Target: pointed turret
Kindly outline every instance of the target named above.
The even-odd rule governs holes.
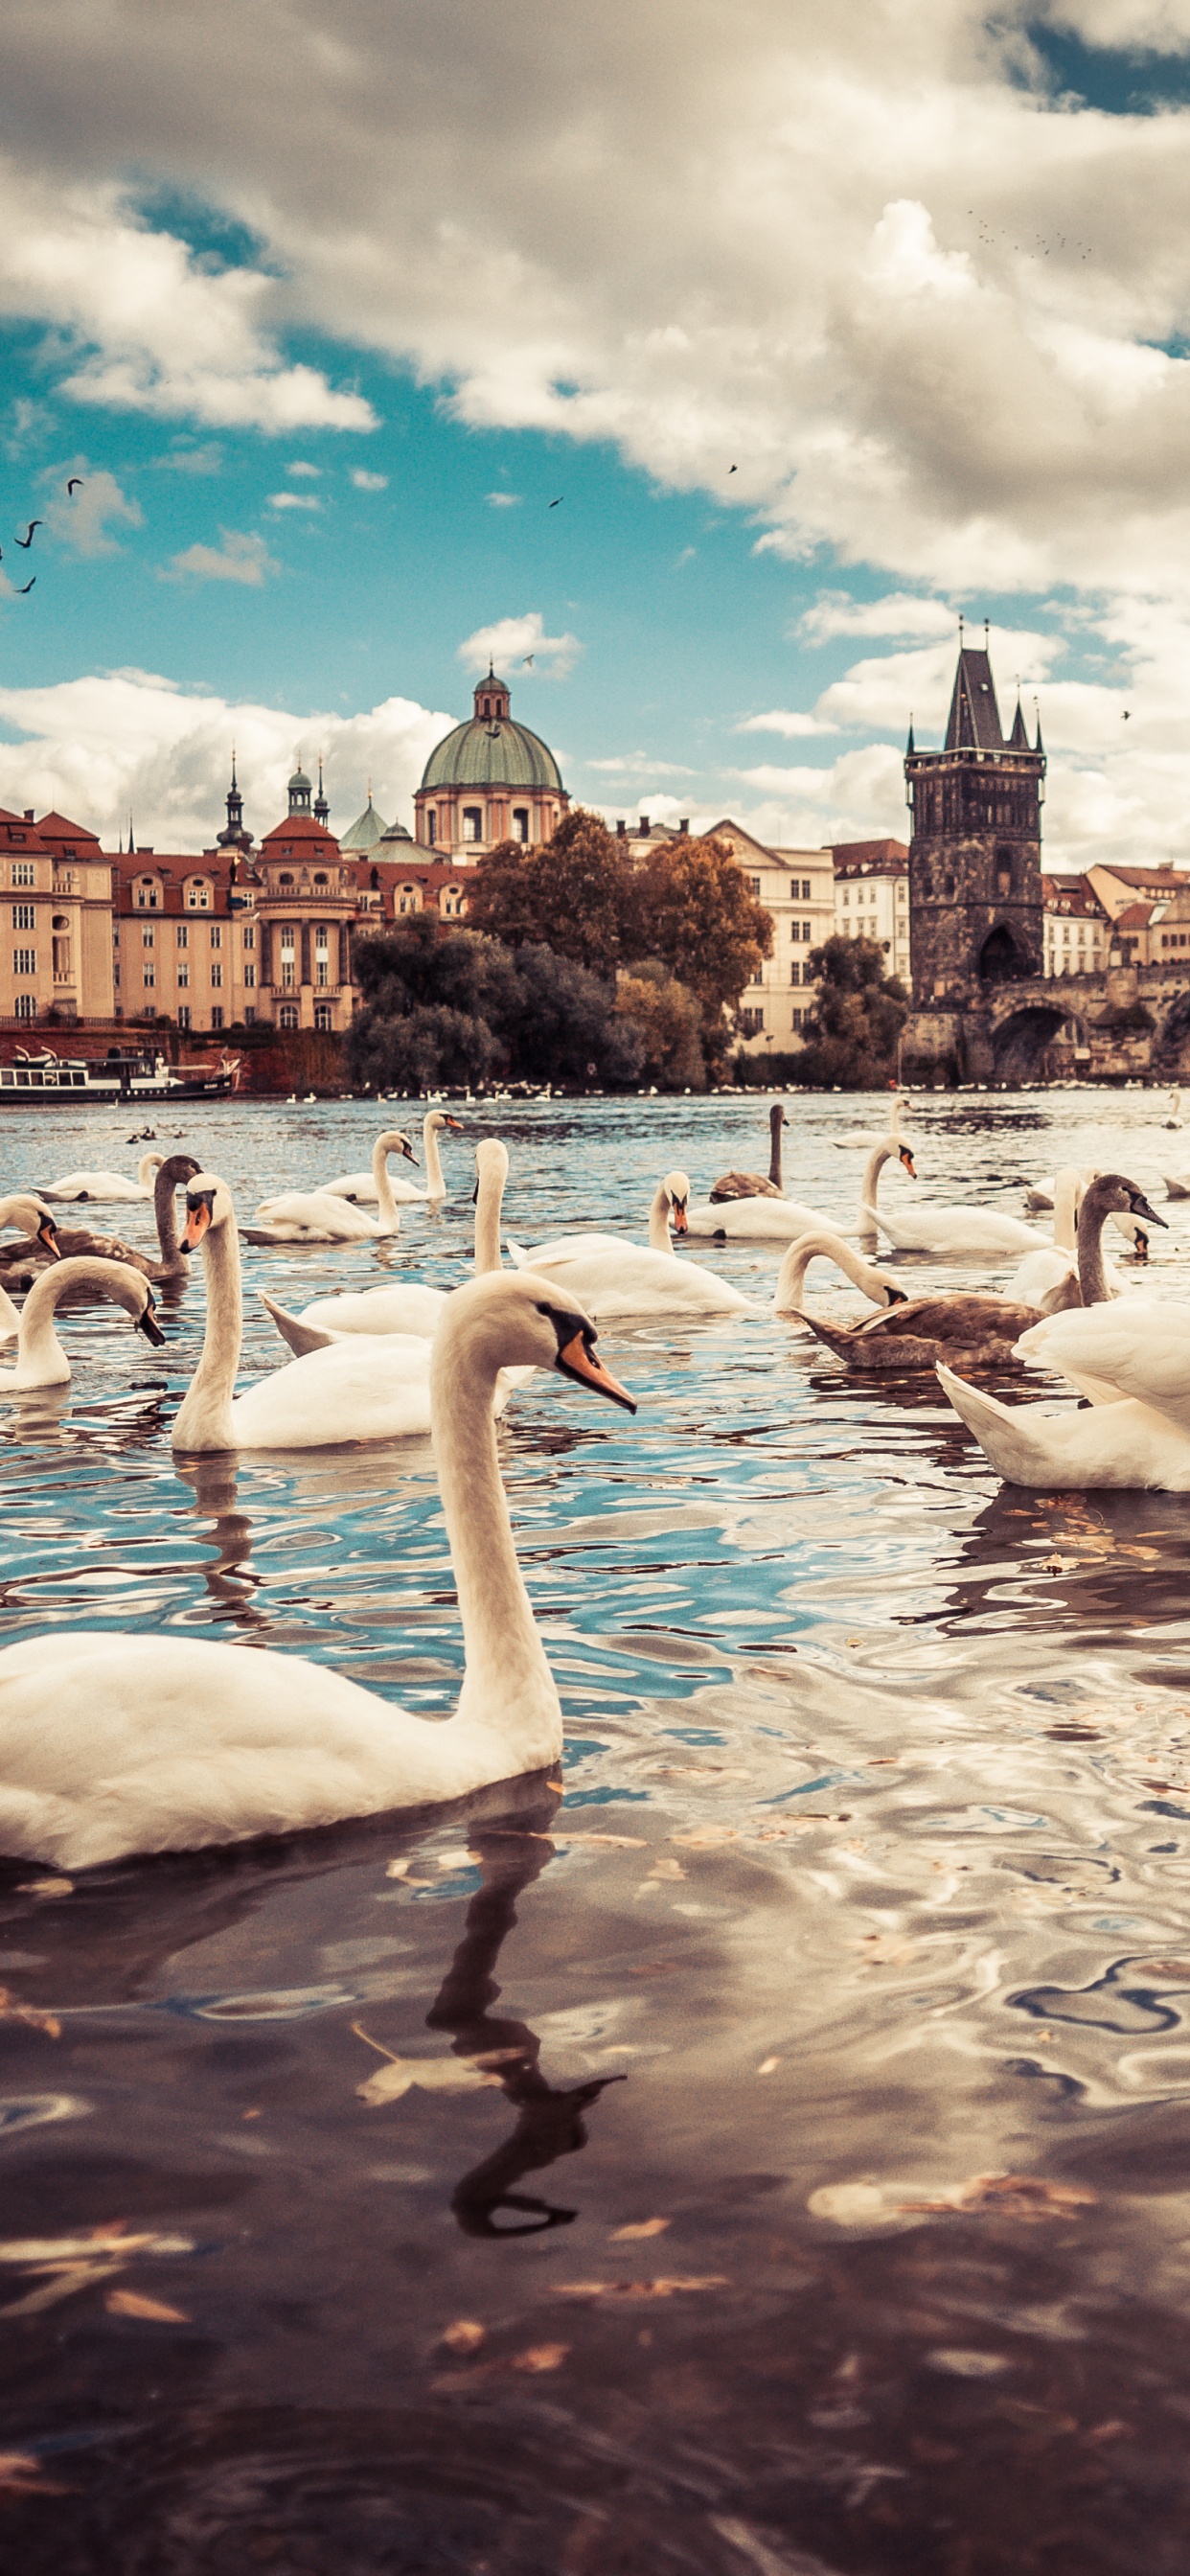
[[[320,753],[318,764],[318,791],[314,802],[313,811],[316,819],[327,827],[329,820],[329,803],[325,795],[323,780],[323,759]]]
[[[913,721],[911,715],[909,726],[906,750],[906,757],[914,756],[915,751],[915,743]]]
[[[1029,749],[1019,694],[1019,690],[1017,700],[1012,729],[1009,739],[1009,748],[1014,751],[1025,751]]]
[[[947,752],[965,749],[996,752],[1005,749],[989,655],[986,650],[967,648],[964,643],[959,653],[945,744]]]
[[[1037,754],[1042,754],[1044,750],[1039,710],[1037,709],[1036,739],[1034,749]]]
[[[216,846],[246,851],[251,845],[254,835],[244,827],[242,795],[238,789],[235,748],[233,744],[232,753],[231,780],[226,797],[227,822],[225,828],[216,835]]]

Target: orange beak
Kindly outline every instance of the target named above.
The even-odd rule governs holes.
[[[899,1158],[903,1167],[911,1177],[916,1177],[915,1168],[912,1152],[906,1147],[900,1147],[899,1152]]]
[[[450,1131],[464,1133],[463,1123],[452,1115],[447,1115],[444,1120],[444,1124]]]
[[[556,1364],[561,1371],[596,1392],[621,1405],[634,1414],[637,1408],[632,1396],[608,1371],[594,1349],[589,1347],[582,1334],[575,1334],[572,1340],[560,1350]]]
[[[688,1231],[687,1209],[685,1200],[673,1200],[671,1204],[671,1221],[674,1231],[680,1235],[686,1235]]]
[[[198,1248],[211,1222],[211,1208],[204,1198],[195,1205],[188,1205],[185,1226],[181,1248],[188,1253]]]
[[[55,1259],[61,1259],[62,1255],[58,1244],[56,1223],[52,1216],[47,1214],[42,1216],[36,1229],[36,1237]]]

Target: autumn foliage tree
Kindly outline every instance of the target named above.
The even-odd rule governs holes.
[[[535,942],[598,974],[609,978],[630,948],[630,877],[617,841],[597,815],[577,807],[565,814],[549,842],[532,847],[506,840],[478,862],[469,892],[468,915],[470,926],[515,948]]]
[[[817,982],[816,1002],[805,1028],[806,1049],[798,1059],[798,1079],[807,1083],[863,1089],[876,1088],[895,1074],[898,1037],[906,1016],[908,999],[898,978],[886,978],[882,947],[871,939],[834,934],[810,954],[808,969]]]

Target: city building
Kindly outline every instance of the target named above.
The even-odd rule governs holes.
[[[905,760],[907,795],[913,819],[909,856],[910,939],[913,994],[918,1005],[970,1003],[997,982],[1042,974],[1044,957],[1040,817],[1046,764],[1038,721],[1036,743],[1029,746],[1019,699],[1010,736],[1003,737],[989,653],[960,646],[944,747],[937,752],[917,751],[911,724]]]
[[[910,954],[908,846],[892,839],[833,845],[835,906],[834,929],[843,936],[863,936],[877,943],[883,951],[886,975],[900,978],[908,990],[911,968]]]
[[[774,932],[773,950],[741,997],[738,1016],[742,1047],[751,1055],[797,1052],[804,1042],[805,1025],[814,1008],[815,988],[809,965],[810,953],[832,934],[835,922],[833,857],[830,848],[798,849],[765,846],[729,816],[711,826],[706,835],[727,844],[748,882],[751,893],[771,915]]]
[[[553,754],[539,736],[511,718],[509,687],[492,670],[475,686],[473,719],[456,727],[432,751],[415,798],[415,837],[421,847],[471,862],[506,838],[533,845],[550,839],[570,801]]]
[[[109,1016],[112,1008],[111,887],[112,865],[93,833],[52,811],[36,823],[32,808],[19,815],[0,808],[0,867],[4,913],[0,963],[0,1019],[31,1022],[53,1010],[68,1020],[82,1015]]]
[[[1086,874],[1056,877],[1043,875],[1044,935],[1044,972],[1046,976],[1103,971],[1108,962],[1110,917]]]

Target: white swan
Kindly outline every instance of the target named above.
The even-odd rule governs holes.
[[[447,1113],[433,1109],[423,1120],[423,1144],[425,1155],[426,1187],[423,1192],[399,1176],[389,1176],[389,1190],[399,1204],[441,1201],[448,1192],[440,1158],[438,1136],[444,1130],[463,1133],[462,1121]],[[374,1169],[346,1174],[320,1186],[318,1194],[340,1197],[362,1206],[377,1203],[379,1193]]]
[[[54,1260],[59,1259],[56,1222],[50,1210],[29,1193],[15,1193],[0,1199],[0,1230],[13,1225],[20,1228],[27,1241],[30,1252],[40,1255],[43,1250]],[[20,1315],[5,1287],[0,1283],[0,1342],[13,1337],[19,1328]],[[3,1256],[19,1256],[24,1246],[3,1246]]]
[[[285,1364],[238,1397],[233,1397],[242,1337],[240,1264],[233,1203],[227,1185],[215,1175],[201,1174],[187,1188],[186,1251],[202,1246],[208,1298],[203,1348],[198,1367],[174,1422],[172,1448],[190,1454],[241,1449],[293,1449],[366,1443],[426,1435],[430,1428],[430,1338],[401,1332],[382,1336],[348,1335]],[[501,1411],[519,1377],[507,1372],[496,1389],[496,1408]]]
[[[14,1368],[0,1370],[0,1395],[12,1395],[38,1388],[66,1384],[71,1380],[70,1362],[55,1333],[55,1313],[62,1299],[86,1289],[103,1294],[124,1307],[150,1342],[159,1346],[165,1338],[156,1320],[152,1289],[143,1274],[121,1263],[89,1257],[63,1259],[39,1275],[17,1320],[17,1360]]]
[[[601,1364],[591,1324],[542,1279],[526,1274],[476,1279],[452,1295],[434,1343],[433,1400],[435,1456],[465,1641],[465,1671],[457,1709],[446,1722],[412,1716],[341,1675],[298,1656],[181,1636],[61,1631],[0,1652],[0,1851],[72,1872],[141,1853],[192,1849],[449,1800],[558,1761],[563,1739],[560,1705],[518,1564],[497,1459],[492,1392],[506,1366],[548,1367],[634,1411],[633,1400]]]
[[[906,1104],[900,1096],[894,1096],[890,1104],[889,1126],[883,1135],[877,1130],[860,1128],[847,1131],[831,1140],[837,1148],[870,1149],[874,1146],[889,1141],[898,1144],[903,1134],[903,1114]]]
[[[1182,1094],[1180,1088],[1175,1087],[1171,1090],[1169,1104],[1169,1114],[1163,1123],[1167,1130],[1181,1129],[1182,1122],[1180,1113]]]
[[[416,1164],[416,1157],[408,1138],[399,1131],[386,1131],[377,1140],[371,1157],[380,1215],[374,1219],[345,1199],[322,1192],[286,1192],[259,1204],[252,1225],[241,1228],[245,1239],[258,1244],[368,1240],[399,1232],[399,1214],[386,1164],[389,1153],[400,1153]]]
[[[789,1199],[774,1200],[766,1197],[724,1202],[699,1202],[688,1206],[687,1219],[690,1235],[720,1240],[789,1241],[812,1229],[839,1232],[839,1222],[821,1211]],[[913,1149],[908,1138],[878,1140],[869,1153],[861,1185],[861,1209],[856,1229],[863,1240],[875,1243],[875,1226],[870,1201],[874,1200],[880,1173],[885,1163],[895,1159],[910,1176],[915,1176]]]
[[[1044,1238],[1018,1218],[973,1206],[938,1206],[927,1202],[912,1204],[906,1212],[892,1215],[872,1204],[865,1204],[864,1212],[898,1250],[931,1251],[942,1255],[1036,1250],[1044,1245]]]
[[[295,1316],[262,1291],[261,1299],[283,1340],[299,1355],[352,1335],[416,1334],[433,1337],[449,1292],[409,1281],[315,1300]],[[501,1268],[500,1223],[503,1192],[508,1170],[508,1153],[500,1139],[484,1139],[476,1149],[477,1185],[475,1203],[474,1264],[478,1276]]]
[[[804,1283],[810,1263],[818,1257],[828,1258],[867,1296],[877,1310],[907,1302],[905,1290],[894,1280],[853,1250],[839,1234],[825,1228],[805,1233],[787,1248],[780,1266],[773,1301],[773,1310],[801,1316]]]
[[[1148,1235],[1143,1225],[1134,1215],[1122,1210],[1115,1210],[1111,1218],[1112,1226],[1132,1244],[1136,1258],[1142,1262],[1148,1257]],[[1061,1175],[1052,1175],[1028,1186],[1025,1193],[1027,1209],[1031,1212],[1041,1212],[1056,1209],[1058,1185]],[[1088,1164],[1076,1175],[1083,1190],[1100,1176],[1101,1168],[1098,1164]],[[1190,1195],[1190,1184],[1184,1193],[1167,1181],[1167,1189],[1170,1196]]]
[[[1051,1365],[1090,1400],[1090,1410],[1051,1412],[1042,1404],[1008,1408],[940,1366],[937,1374],[950,1401],[980,1443],[994,1468],[1006,1481],[1045,1491],[1106,1487],[1190,1492],[1190,1310],[1139,1297],[1047,1317],[1026,1331],[1015,1346],[1018,1355]]]
[[[689,1181],[684,1173],[671,1170],[659,1184],[650,1209],[648,1248],[617,1236],[592,1234],[558,1238],[524,1251],[510,1241],[508,1250],[517,1266],[550,1277],[560,1289],[599,1318],[654,1314],[724,1314],[748,1311],[753,1301],[700,1264],[683,1262],[669,1247],[670,1213],[677,1233],[685,1233]],[[778,1203],[764,1199],[756,1204],[771,1206]]]
[[[158,1153],[146,1153],[139,1158],[135,1183],[115,1171],[82,1171],[68,1174],[43,1190],[41,1196],[50,1201],[107,1202],[143,1201],[152,1198],[152,1173],[164,1158]]]

